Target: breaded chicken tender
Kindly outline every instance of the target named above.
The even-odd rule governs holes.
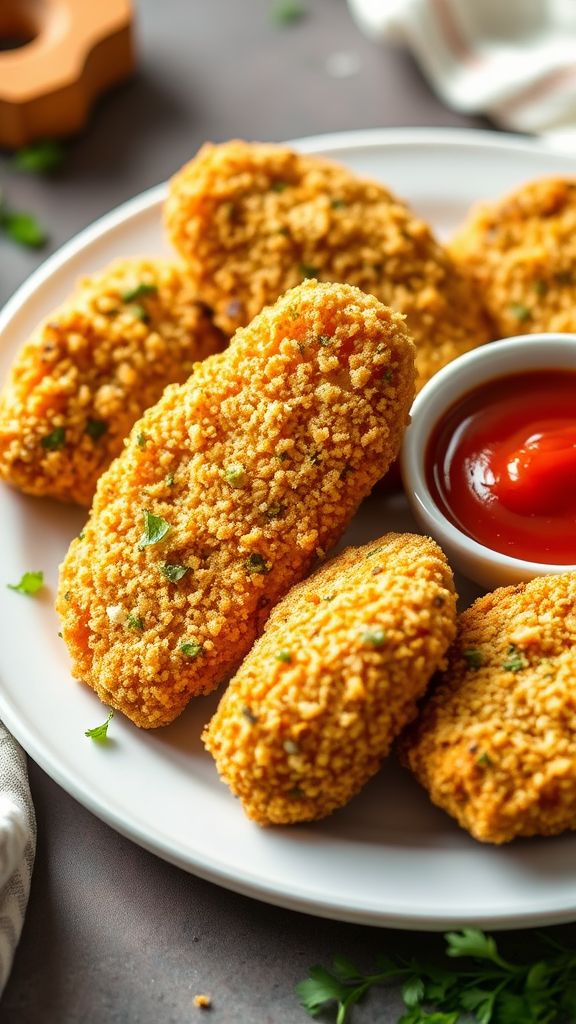
[[[102,699],[145,728],[172,722],[193,695],[209,692],[235,668],[260,633],[271,606],[308,571],[314,559],[337,540],[359,504],[397,454],[414,392],[414,349],[401,317],[353,287],[308,282],[288,293],[237,334],[227,351],[201,362],[185,385],[170,387],[134,428],[126,448],[99,482],[93,508],[82,539],[74,541],[62,568],[57,606],[76,675],[95,689]]]
[[[171,240],[188,265],[199,294],[214,308],[216,323],[227,333],[249,321],[263,306],[306,277],[352,283],[404,314],[417,347],[416,363],[420,386],[448,361],[490,339],[490,330],[474,290],[433,236],[428,226],[379,183],[359,179],[344,167],[279,146],[235,141],[219,145],[206,145],[172,180],[164,215]]]
[[[576,330],[576,304],[574,300],[576,280],[576,179],[539,179],[525,185],[499,202],[476,206],[450,246],[453,257],[475,280],[500,337],[532,332],[572,332]]]
[[[349,548],[288,593],[271,614],[264,632],[235,675],[204,735],[205,745],[214,757],[221,778],[241,800],[246,814],[261,825],[285,824],[322,818],[347,803],[379,768],[399,731],[415,716],[416,704],[454,637],[456,613],[452,573],[440,548],[431,540],[422,536],[390,534],[361,548]]]
[[[162,261],[130,259],[116,262],[100,274],[82,281],[72,297],[42,323],[18,354],[0,398],[0,478],[27,493],[90,505],[99,476],[121,450],[124,439],[145,408],[157,401],[168,383],[185,381],[197,360],[224,348],[225,338],[213,325],[186,276],[179,267]]]
[[[529,583],[500,589],[479,599],[460,616],[457,640],[451,652],[448,669],[424,706],[421,714],[402,740],[403,757],[434,802],[449,813],[480,842],[504,843],[518,836],[551,835],[576,827],[576,573],[538,578]]]

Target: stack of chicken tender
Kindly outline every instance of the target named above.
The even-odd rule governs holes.
[[[220,774],[252,819],[262,825],[317,820],[345,805],[378,770],[399,735],[401,756],[434,800],[479,840],[500,843],[519,835],[550,834],[576,827],[576,702],[569,684],[576,667],[576,577],[568,573],[486,595],[457,619],[452,570],[434,540],[409,534],[390,534],[325,561],[361,503],[397,458],[415,391],[449,360],[511,328],[499,297],[511,274],[509,247],[486,244],[501,222],[529,217],[534,238],[548,237],[534,225],[543,202],[561,226],[573,207],[573,183],[536,183],[492,213],[475,214],[448,251],[402,201],[378,183],[359,179],[343,167],[278,146],[232,142],[206,146],[171,181],[164,221],[180,261],[125,259],[80,284],[72,297],[41,324],[19,353],[0,397],[0,478],[26,493],[91,506],[88,521],[61,566],[57,606],[75,677],[92,687],[103,701],[145,729],[170,724],[194,697],[228,684],[203,738]],[[529,293],[530,319],[538,330],[566,321],[566,303],[541,287]]]

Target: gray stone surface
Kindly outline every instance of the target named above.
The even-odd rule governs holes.
[[[14,968],[0,1007],[1,1024],[188,1024],[204,1015],[191,1004],[195,992],[211,992],[215,1003],[208,1019],[219,1024],[301,1024],[309,1019],[294,999],[294,985],[314,962],[329,962],[334,953],[343,952],[368,967],[379,950],[394,949],[420,953],[440,946],[434,937],[345,925],[280,910],[227,892],[169,866],[112,831],[73,800],[32,763],[30,773],[39,826],[38,852],[28,913]],[[408,56],[376,48],[357,34],[342,0],[308,0],[309,18],[281,30],[271,24],[268,0],[138,0],[139,75],[101,102],[86,133],[71,143],[65,170],[53,181],[13,175],[0,163],[0,177],[14,205],[36,210],[52,234],[49,249],[54,249],[93,219],[129,197],[169,176],[203,141],[239,137],[277,140],[320,132],[390,125],[481,125],[481,121],[459,117],[437,102]],[[0,301],[5,300],[44,256],[0,242]],[[384,993],[357,1013],[357,1022],[391,1024],[398,1019],[399,995]],[[325,71],[331,53],[354,53],[361,67],[356,75],[336,80]]]

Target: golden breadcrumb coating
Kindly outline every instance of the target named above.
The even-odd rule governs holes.
[[[226,340],[211,322],[184,272],[167,262],[138,259],[118,261],[97,276],[82,280],[72,298],[45,320],[20,350],[0,399],[0,477],[24,492],[90,505],[98,478],[121,450],[124,438],[145,409],[157,401],[168,383],[185,381],[196,361],[223,348]]]
[[[398,733],[416,713],[416,704],[454,637],[456,612],[452,573],[440,548],[431,540],[422,536],[389,534],[361,548],[349,548],[288,593],[271,614],[262,637],[252,649],[228,687],[203,737],[222,779],[241,800],[246,814],[261,825],[284,824],[321,818],[347,803],[379,768]]]
[[[475,291],[432,235],[430,228],[379,183],[359,179],[345,168],[316,157],[298,154],[281,146],[235,141],[216,146],[208,145],[173,178],[165,210],[166,224],[173,244],[187,262],[200,295],[215,309],[216,323],[228,333],[251,319],[263,306],[306,277],[351,283],[405,314],[417,348],[416,363],[420,386],[448,361],[490,339],[490,331]]]
[[[57,607],[76,676],[92,686],[106,702],[146,728],[165,724],[178,716],[192,695],[209,692],[234,669],[260,632],[272,605],[309,570],[313,560],[336,541],[361,501],[397,454],[414,392],[414,350],[401,317],[351,286],[306,283],[287,294],[237,334],[228,350],[197,365],[191,378],[183,386],[172,386],[134,428],[124,451],[100,480],[84,538],[74,541],[62,568]],[[164,520],[171,530],[158,542],[142,548],[144,511]],[[182,569],[186,573],[174,581],[164,575]],[[137,444],[140,433],[148,439],[144,447]]]
[[[479,599],[460,616],[457,640],[451,652],[449,666],[416,722],[402,739],[403,758],[436,803],[459,821],[477,840],[501,844],[518,836],[551,835],[576,827],[576,573],[538,578],[527,584],[500,589]]]
[[[475,280],[500,337],[536,332],[572,332],[576,330],[576,304],[573,299],[576,282],[576,179],[542,179],[526,184],[511,195],[498,202],[476,206],[450,246],[453,257]]]

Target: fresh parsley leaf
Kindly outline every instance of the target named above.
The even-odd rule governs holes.
[[[266,574],[270,571],[270,567],[262,555],[258,553],[251,553],[244,562],[244,567],[249,574]]]
[[[555,1024],[574,1019],[576,1004],[576,955],[545,935],[541,936],[548,944],[547,955],[526,963],[510,963],[502,957],[493,938],[474,927],[445,935],[448,957],[467,959],[464,965],[448,960],[443,963],[404,959],[400,955],[378,957],[378,973],[364,974],[343,958],[337,958],[331,971],[319,966],[311,968],[307,979],[296,986],[300,1001],[312,1017],[325,1013],[337,1024],[344,1024],[350,1020],[350,1010],[375,987],[401,981],[406,1010],[398,1024]]]
[[[42,438],[41,443],[43,448],[49,451],[57,450],[63,447],[65,443],[65,427],[59,426],[54,429],[51,433]]]
[[[11,240],[23,246],[30,248],[40,248],[47,242],[47,234],[33,214],[22,211],[14,211],[3,205],[0,209],[0,227]]]
[[[189,570],[188,566],[176,564],[165,563],[161,567],[161,572],[170,582],[177,583],[184,577]]]
[[[114,715],[114,711],[111,710],[104,723],[91,729],[87,729],[85,732],[85,736],[90,738],[95,741],[102,742],[107,740],[108,726]]]
[[[179,649],[183,655],[193,661],[203,653],[203,645],[195,641],[185,641],[180,644]]]
[[[144,524],[144,531],[138,545],[139,549],[141,550],[148,546],[154,545],[162,540],[171,529],[170,524],[160,516],[155,516],[147,510],[143,510]]]
[[[362,634],[361,639],[362,644],[369,647],[376,648],[376,649],[381,647],[386,643],[387,637],[387,633],[381,628],[368,629]]]
[[[28,172],[44,174],[53,172],[62,166],[65,156],[65,150],[61,143],[54,140],[43,140],[24,147],[17,151],[14,157],[13,163],[16,169]]]
[[[402,987],[402,997],[406,1007],[409,1009],[413,1009],[421,1004],[425,994],[425,986],[421,977],[415,975],[407,980]]]
[[[41,590],[44,584],[44,575],[42,571],[33,571],[29,572],[24,572],[18,584],[7,584],[8,588],[22,594],[30,596],[34,596]]]
[[[271,16],[274,23],[281,27],[291,25],[305,17],[307,12],[305,6],[297,0],[278,0],[272,7]]]
[[[487,960],[504,967],[509,968],[508,964],[500,957],[494,938],[475,928],[465,928],[458,932],[450,932],[445,935],[447,946],[446,952],[449,957],[460,957],[464,956]]]
[[[98,440],[108,431],[108,425],[106,421],[88,418],[85,427],[85,433],[94,440]]]
[[[121,297],[124,302],[131,302],[146,297],[152,296],[158,294],[158,289],[157,285],[140,282],[121,293]]]
[[[298,984],[296,990],[303,1006],[311,1016],[316,1016],[328,1004],[335,1002],[342,1003],[348,995],[348,987],[318,964],[310,968],[308,979]]]

